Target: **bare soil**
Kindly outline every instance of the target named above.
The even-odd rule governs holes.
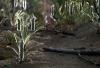
[[[64,35],[60,33],[58,34],[56,34],[52,32],[41,32],[36,35],[31,38],[30,45],[37,46],[33,48],[36,50],[34,51],[33,49],[31,52],[31,56],[30,54],[29,59],[31,61],[27,62],[24,62],[26,63],[20,64],[16,63],[15,60],[11,59],[4,60],[0,60],[0,68],[99,68],[99,66],[94,65],[81,59],[76,55],[62,54],[55,53],[45,52],[42,51],[42,48],[45,47],[62,48],[79,48],[83,47],[88,48],[99,48],[100,46],[100,35],[98,34],[96,34],[96,30],[94,26],[93,28],[93,25],[89,24],[85,24],[83,25],[76,31],[75,32],[76,36],[74,36]],[[100,56],[85,56],[85,57],[94,62],[99,63],[100,63]],[[3,53],[1,52],[0,52],[1,54],[0,55]]]

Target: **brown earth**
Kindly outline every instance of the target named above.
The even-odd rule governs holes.
[[[96,30],[94,26],[93,28],[93,25],[89,24],[85,24],[81,26],[80,26],[78,30],[76,31],[75,32],[76,36],[71,36],[60,34],[62,33],[57,34],[50,32],[41,32],[31,38],[30,45],[37,46],[33,48],[36,50],[34,51],[33,49],[31,52],[31,56],[30,54],[29,58],[31,61],[23,63],[24,64],[19,64],[15,62],[16,61],[12,59],[4,60],[0,60],[0,68],[99,68],[99,66],[96,66],[81,59],[76,55],[62,54],[54,53],[46,52],[42,52],[42,47],[46,47],[61,48],[78,48],[82,47],[91,48],[99,48],[100,46],[100,35],[96,34]],[[92,61],[99,63],[100,63],[100,60],[99,56],[84,56],[87,58]],[[37,51],[38,50],[40,51]]]

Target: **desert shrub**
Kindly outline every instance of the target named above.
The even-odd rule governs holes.
[[[93,7],[91,6],[89,2],[85,1],[84,2],[80,0],[62,0],[64,1],[58,0],[52,0],[55,6],[54,17],[57,21],[58,22],[58,26],[59,24],[60,26],[64,24],[64,27],[62,28],[68,27],[64,30],[67,30],[70,25],[70,28],[68,29],[72,28],[70,29],[74,29],[74,26],[80,25],[82,23],[87,23],[91,21],[89,20],[93,20],[98,18],[98,15],[93,11]]]

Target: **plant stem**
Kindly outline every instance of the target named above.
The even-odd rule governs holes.
[[[21,64],[24,60],[25,62],[25,55],[24,57],[25,54],[24,49],[25,51],[23,41],[21,41],[19,47],[19,61]]]

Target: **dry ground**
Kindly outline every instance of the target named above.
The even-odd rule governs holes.
[[[49,32],[44,32],[40,33],[34,37],[30,38],[33,39],[38,42],[33,42],[33,44],[31,44],[31,45],[35,44],[33,45],[38,45],[38,43],[39,43],[43,44],[39,46],[39,50],[40,49],[43,47],[47,47],[62,48],[77,48],[81,47],[92,48],[99,48],[100,46],[100,35],[96,34],[96,30],[95,29],[92,25],[85,24],[80,27],[79,28],[77,31],[75,31],[76,36],[72,36],[64,35],[64,36],[61,34],[57,34]],[[1,66],[0,68],[95,68],[99,68],[99,66],[96,66],[89,63],[81,59],[78,56],[74,55],[64,54],[52,53],[48,52],[44,52],[38,51],[40,52],[35,51],[35,55],[30,56],[31,60],[29,63],[25,63],[21,64],[16,63],[15,64],[13,60],[1,60],[0,62],[0,66]],[[90,57],[86,56],[84,56],[95,62],[100,63],[100,59],[99,56],[92,56],[94,57],[88,56]]]

